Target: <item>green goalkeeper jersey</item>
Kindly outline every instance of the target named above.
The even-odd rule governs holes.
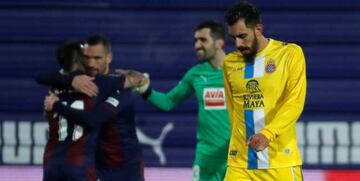
[[[165,94],[154,90],[152,92],[148,99],[152,104],[161,109],[167,111],[171,110],[177,105],[182,102],[195,93],[198,101],[198,110],[197,139],[196,154],[205,154],[207,155],[226,159],[228,146],[230,135],[229,116],[226,109],[223,74],[223,70],[212,67],[209,62],[206,61],[193,67],[186,73],[182,79],[172,90]]]

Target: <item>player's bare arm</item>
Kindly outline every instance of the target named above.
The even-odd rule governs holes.
[[[72,87],[77,91],[85,94],[91,97],[96,96],[98,93],[98,88],[94,82],[92,81],[96,78],[85,75],[78,75],[73,78],[72,83]],[[143,86],[149,82],[148,78],[142,73],[134,70],[129,70],[117,69],[116,72],[126,77],[125,78],[125,79],[123,87],[126,88],[130,88]]]

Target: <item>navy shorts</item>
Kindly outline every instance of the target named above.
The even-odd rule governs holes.
[[[56,166],[52,165],[48,165],[43,167],[43,181],[97,181],[97,175],[95,170],[94,167],[86,166],[88,167],[66,166],[58,165]]]
[[[144,181],[144,166],[143,161],[139,163],[123,165],[122,167],[114,168],[99,168],[98,171],[100,181]]]

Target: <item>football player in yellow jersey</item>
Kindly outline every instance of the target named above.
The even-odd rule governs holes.
[[[231,136],[228,153],[228,166],[225,178],[226,181],[282,181],[294,181],[302,180],[301,159],[297,144],[295,126],[304,106],[306,91],[306,80],[305,59],[301,47],[295,44],[287,43],[264,37],[260,13],[254,5],[244,2],[230,7],[226,13],[226,19],[228,26],[228,33],[234,39],[237,50],[228,54],[225,59],[224,66],[224,83],[227,106],[230,118]]]

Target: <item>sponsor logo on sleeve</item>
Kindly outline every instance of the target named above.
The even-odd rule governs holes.
[[[117,107],[119,105],[119,101],[116,99],[112,97],[108,97],[106,101],[108,103],[114,106],[115,107]]]

